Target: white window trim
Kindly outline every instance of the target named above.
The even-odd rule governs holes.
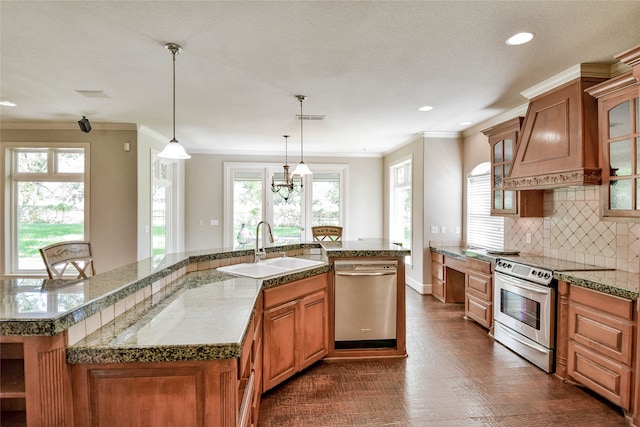
[[[467,210],[466,226],[467,234],[467,243],[471,246],[490,248],[502,249],[504,245],[504,217],[498,216],[492,216],[490,213],[492,201],[491,174],[491,166],[489,162],[485,162],[475,167],[467,176],[467,194],[466,198]],[[491,233],[487,232],[486,234],[497,234],[496,231],[502,231],[501,239],[493,239],[489,238],[476,240],[472,240],[470,235],[472,228],[470,224],[471,220],[471,213],[472,209],[470,197],[471,197],[471,185],[470,181],[474,179],[481,179],[487,181],[488,191],[484,198],[483,196],[480,202],[486,205],[487,212],[487,216],[484,221],[484,226],[489,227],[496,227]]]
[[[269,177],[275,172],[282,172],[282,164],[278,163],[224,162],[224,183],[223,242],[224,247],[233,247],[234,236],[232,223],[233,213],[233,172],[240,170],[255,171],[262,169],[262,179],[265,192],[262,210],[264,214],[264,219],[271,223],[273,222],[273,199],[274,195],[271,190]],[[345,164],[307,164],[311,170],[319,172],[340,173],[340,221],[345,231],[349,229],[346,219],[348,206],[347,183],[349,166]],[[312,241],[312,235],[310,223],[312,204],[312,193],[306,190],[312,187],[312,175],[304,177],[303,203],[304,209],[302,213],[303,227],[302,240],[307,241]],[[342,239],[347,239],[345,234]]]
[[[4,230],[5,241],[4,250],[4,274],[8,275],[41,274],[46,273],[46,269],[36,270],[18,270],[18,265],[17,246],[17,231],[15,225],[17,221],[16,186],[12,173],[14,168],[12,152],[16,149],[59,149],[63,148],[76,149],[84,149],[84,176],[84,240],[90,240],[90,174],[90,143],[66,142],[3,142],[3,148],[2,152],[3,160],[5,185],[4,210],[5,219]],[[68,175],[76,175],[68,181],[77,181],[77,174],[60,174],[61,179]]]
[[[394,209],[395,199],[394,193],[397,187],[395,185],[395,170],[401,165],[405,163],[411,163],[411,173],[409,187],[411,191],[411,205],[412,203],[410,223],[411,221],[411,247],[413,245],[415,240],[413,237],[414,228],[413,224],[414,216],[413,212],[415,207],[414,192],[414,179],[413,175],[414,171],[413,153],[409,155],[401,158],[389,165],[389,216],[388,214],[389,222],[387,225],[389,232],[389,239],[391,239],[392,219],[392,213]],[[412,266],[412,256],[410,255],[405,257],[405,264],[408,266]],[[412,254],[415,253],[412,247],[410,248]]]

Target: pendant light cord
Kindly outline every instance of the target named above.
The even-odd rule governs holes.
[[[301,133],[301,163],[304,163],[303,158],[303,109],[302,105],[305,98],[304,96],[299,96],[300,104],[300,113]]]

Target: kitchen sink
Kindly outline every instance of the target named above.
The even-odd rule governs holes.
[[[216,270],[231,274],[259,279],[287,274],[322,265],[325,262],[303,258],[287,257],[280,257],[278,258],[273,258],[261,261],[257,263],[250,263],[236,264],[219,268]]]

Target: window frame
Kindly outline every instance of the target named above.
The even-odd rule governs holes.
[[[262,183],[264,190],[262,204],[263,218],[272,224],[274,219],[273,202],[275,196],[270,187],[271,179],[274,173],[282,173],[282,165],[277,163],[247,162],[224,162],[224,184],[223,243],[224,247],[234,247],[233,222],[234,197],[233,190],[233,179],[235,171],[260,173],[262,177]],[[313,172],[340,173],[340,223],[347,229],[346,219],[347,203],[348,199],[346,191],[347,187],[348,165],[344,164],[307,164]],[[312,191],[313,175],[303,176],[303,183],[304,187],[301,204],[301,217],[303,224],[301,224],[301,241],[312,241],[311,225],[312,221],[312,206],[313,196]]]
[[[4,256],[4,275],[46,275],[46,269],[43,263],[42,269],[19,269],[18,263],[19,259],[18,252],[18,233],[17,228],[18,222],[17,187],[19,182],[83,182],[84,188],[84,213],[84,225],[83,236],[84,240],[90,240],[90,143],[66,142],[3,142],[3,151],[5,170],[5,195],[4,204],[5,226],[4,233],[5,237]],[[42,151],[52,153],[48,157],[48,167],[46,173],[33,173],[17,172],[17,153],[27,151]],[[55,173],[56,152],[64,150],[84,151],[84,173]]]
[[[411,208],[409,211],[409,223],[410,227],[409,248],[413,254],[413,216],[413,210],[414,206],[413,199],[414,194],[413,183],[413,156],[409,155],[398,160],[389,165],[389,221],[388,226],[389,234],[389,238],[393,240],[392,231],[394,229],[393,225],[396,221],[395,213],[398,201],[396,199],[398,190],[406,189],[408,188],[411,194]],[[408,171],[405,170],[405,175],[409,180],[402,184],[397,184],[397,171],[401,168],[408,168]],[[405,257],[405,264],[411,266],[412,264],[412,256],[410,255]],[[401,241],[404,243],[404,239]]]

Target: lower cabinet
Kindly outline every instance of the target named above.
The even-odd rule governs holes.
[[[431,250],[432,262],[432,295],[437,299],[446,303],[463,303],[465,299],[465,261],[455,258],[443,255]]]
[[[493,296],[492,267],[491,263],[467,257],[466,262],[465,295],[465,316],[475,321],[486,328],[491,329],[493,321]]]
[[[445,297],[445,275],[444,256],[441,254],[431,250],[431,256],[432,262],[431,266],[432,276],[432,295],[440,301],[444,301]]]
[[[633,301],[572,285],[569,295],[567,375],[573,380],[594,391],[625,410],[630,410],[634,376],[633,367],[633,351],[635,331],[634,322],[634,306]]]
[[[328,309],[327,292],[328,276],[326,273],[264,290],[263,339],[263,391],[269,390],[296,373],[324,357],[328,352]]]
[[[61,333],[54,336],[0,336],[0,425],[5,426],[65,426],[73,424],[73,408],[70,376],[66,362],[65,343],[67,334]]]

